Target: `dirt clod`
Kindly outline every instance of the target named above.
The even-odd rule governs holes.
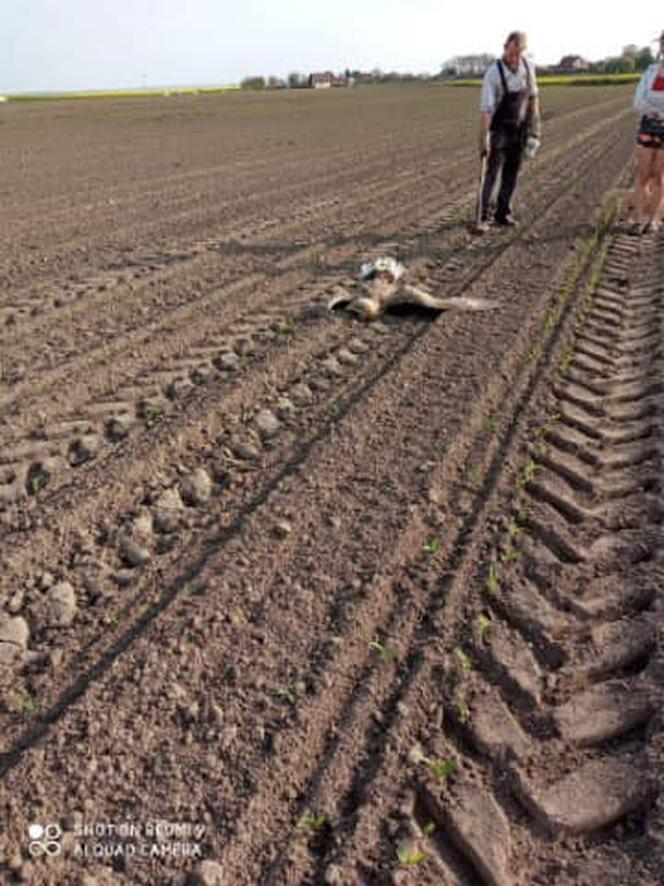
[[[203,468],[198,468],[182,480],[181,485],[182,498],[186,504],[196,507],[202,507],[206,505],[210,498],[212,490],[212,481],[207,471]]]
[[[45,624],[50,627],[67,627],[72,624],[77,612],[77,603],[74,589],[70,583],[63,580],[50,589],[46,598],[45,615]]]
[[[258,431],[261,437],[265,439],[269,439],[275,436],[281,430],[281,423],[270,410],[265,409],[260,411],[256,417],[255,422]]]

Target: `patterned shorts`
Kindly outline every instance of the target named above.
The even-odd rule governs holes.
[[[638,135],[637,133],[636,143],[643,147],[654,149],[659,149],[664,147],[664,124],[658,120],[644,116],[641,120]]]

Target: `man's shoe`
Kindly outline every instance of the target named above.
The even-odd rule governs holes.
[[[496,216],[495,219],[496,224],[500,226],[511,227],[517,226],[518,222],[512,215],[509,214],[504,216]]]
[[[475,225],[475,231],[478,233],[486,233],[490,227],[488,219],[483,219]]]

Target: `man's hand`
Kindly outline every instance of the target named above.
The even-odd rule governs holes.
[[[538,142],[541,141],[541,119],[538,99],[535,97],[530,97],[527,116],[527,136],[537,139]]]
[[[539,138],[533,135],[529,135],[527,139],[524,148],[524,153],[526,158],[530,158],[534,157],[538,150],[540,146],[540,142]]]

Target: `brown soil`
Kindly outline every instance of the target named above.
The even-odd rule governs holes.
[[[414,88],[17,106],[3,108],[7,162],[0,173],[3,299],[0,303],[0,601],[2,878],[8,882],[59,884],[657,883],[662,862],[661,595],[662,238],[623,233],[617,209],[631,170],[634,123],[624,89],[550,90],[543,99],[547,118],[543,154],[522,171],[518,229],[470,234],[475,183],[475,93]],[[372,325],[324,309],[329,296],[352,284],[362,260],[392,253],[408,266],[410,281],[437,295],[498,299],[492,313],[388,314]],[[155,821],[191,825],[154,835]],[[56,841],[28,827],[52,823]]]

